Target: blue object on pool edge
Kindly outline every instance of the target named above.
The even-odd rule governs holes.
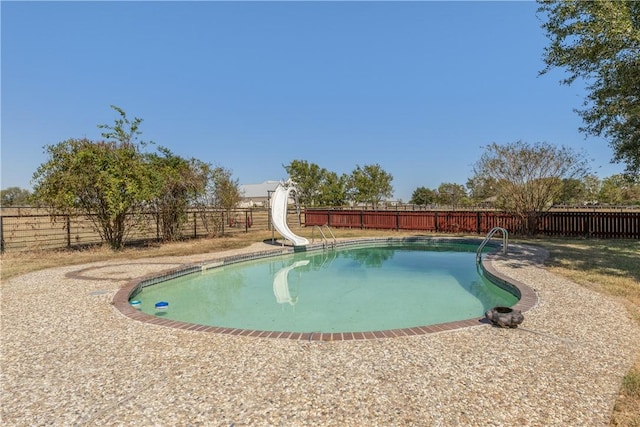
[[[137,300],[134,300],[130,302],[131,306],[135,308],[140,309],[141,307],[141,301]]]
[[[155,305],[155,309],[158,310],[165,310],[168,308],[169,304],[168,302],[160,301],[162,302],[157,302]]]

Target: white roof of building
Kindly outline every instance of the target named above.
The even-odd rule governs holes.
[[[281,181],[273,181],[269,180],[259,184],[244,184],[240,185],[240,189],[243,198],[266,198],[269,191],[274,191]]]

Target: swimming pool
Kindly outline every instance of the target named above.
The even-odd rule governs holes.
[[[130,298],[140,301],[140,311],[166,320],[236,330],[306,333],[353,333],[371,331],[404,329],[481,317],[487,309],[498,305],[511,306],[519,300],[514,292],[489,281],[477,267],[475,260],[477,244],[468,244],[419,240],[415,241],[383,241],[334,249],[293,253],[226,265],[186,275],[141,288]],[[167,310],[155,310],[157,302],[168,302]]]

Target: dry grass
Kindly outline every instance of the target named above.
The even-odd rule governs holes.
[[[551,252],[546,266],[555,273],[600,293],[618,298],[626,305],[635,321],[640,322],[640,241],[626,240],[577,240],[537,239],[521,241],[543,246]],[[128,248],[119,252],[113,252],[107,248],[97,247],[71,251],[66,250],[3,254],[0,260],[1,276],[3,280],[32,271],[65,265],[72,265],[105,260],[132,259],[175,255],[173,256],[207,253],[245,247],[255,242],[271,239],[271,231],[254,231],[209,239],[191,240],[167,244],[157,244]],[[631,426],[640,427],[640,356],[624,379],[619,396],[610,422],[611,426]],[[411,233],[354,229],[335,231],[339,238],[415,235]],[[295,233],[312,238],[312,229],[295,229]],[[321,239],[316,230],[314,238]]]
[[[149,258],[164,256],[175,256],[197,254],[221,251],[249,246],[253,242],[271,237],[265,233],[238,234],[216,238],[191,240],[162,244],[150,244],[142,246],[129,247],[117,252],[113,251],[106,246],[89,247],[71,250],[58,250],[19,252],[11,252],[3,254],[0,261],[1,275],[3,280],[19,275],[30,272],[58,266],[83,264],[91,262],[110,260]]]
[[[246,247],[254,243],[272,238],[272,232],[264,230],[247,233],[236,233],[214,238],[206,238],[161,244],[151,244],[126,248],[115,253],[106,246],[98,246],[69,250],[64,249],[21,252],[7,252],[0,257],[0,275],[3,280],[33,271],[67,265],[76,265],[99,261],[125,259],[150,258],[164,256],[180,256],[215,252]],[[340,230],[339,237],[342,238],[393,235],[415,235],[415,233],[403,233],[353,229],[355,230]],[[296,233],[309,238],[313,237],[318,241],[322,238],[317,231],[313,233],[308,229],[295,229]]]
[[[540,240],[533,242],[547,248],[551,253],[546,265],[553,272],[593,290],[619,299],[624,303],[633,319],[640,324],[640,240]],[[612,426],[640,427],[640,355],[625,377],[610,422]]]

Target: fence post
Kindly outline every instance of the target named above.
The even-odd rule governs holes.
[[[587,215],[585,218],[585,220],[586,224],[584,225],[585,229],[585,236],[589,238],[593,236],[592,235],[591,228],[592,230],[591,223],[591,215]]]
[[[438,215],[438,211],[435,211],[434,219],[435,225],[435,231],[436,233],[439,232],[439,224]]]
[[[71,247],[71,240],[70,219],[70,215],[67,214],[66,216],[66,220],[67,238],[67,249],[70,249]]]
[[[197,238],[197,218],[195,212],[193,212],[193,233],[194,233],[193,237],[196,238]]]
[[[245,211],[245,233],[249,232],[248,231],[248,213],[249,212]]]
[[[0,253],[4,253],[5,248],[4,246],[5,244],[3,232],[3,218],[4,217],[0,216]]]
[[[364,229],[364,210],[361,209],[360,211],[360,215],[361,229]]]
[[[268,190],[267,193],[267,229],[272,231],[272,235],[274,235],[274,229],[272,225],[271,202],[271,194],[275,192],[275,190]],[[306,205],[305,207],[305,219],[306,217]],[[273,237],[272,240],[274,241]]]
[[[479,210],[477,213],[477,234],[481,234],[481,213]]]

